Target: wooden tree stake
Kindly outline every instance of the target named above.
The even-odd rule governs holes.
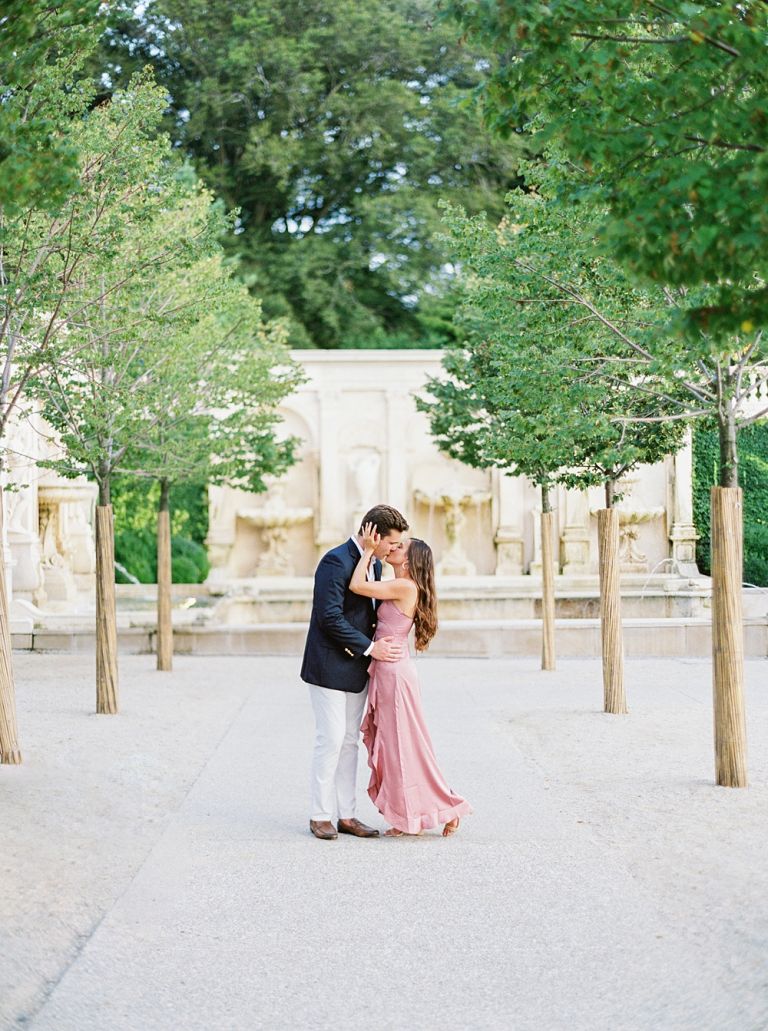
[[[743,634],[742,589],[743,534],[742,521],[742,490],[734,487],[713,487],[711,493],[712,629],[715,762],[716,784],[728,787],[747,787],[745,712],[743,692]]]
[[[604,693],[604,712],[622,715],[627,712],[624,682],[623,636],[622,632],[619,557],[619,513],[614,508],[598,510],[598,531],[602,657]]]
[[[553,536],[555,514],[551,511],[542,511],[541,516],[542,589],[542,650],[541,669],[549,671],[556,669],[555,648],[555,608]]]
[[[170,512],[166,509],[158,511],[157,538],[157,669],[163,671],[171,671],[173,663],[173,641],[171,595],[172,564],[171,549]]]
[[[12,664],[12,651],[9,622],[9,609],[6,589],[3,547],[3,495],[0,489],[0,763],[19,765],[22,759],[19,747],[16,714],[14,678]]]
[[[96,506],[96,661],[97,695],[96,712],[102,714],[117,714],[118,708],[117,634],[114,571],[114,549],[113,514],[111,504]]]

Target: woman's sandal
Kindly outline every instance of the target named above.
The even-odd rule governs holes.
[[[399,836],[405,836],[404,832],[403,832],[393,827],[384,832],[383,836],[390,836],[394,837]]]
[[[443,829],[442,836],[451,836],[458,831],[460,823],[460,818],[457,817],[446,823]]]

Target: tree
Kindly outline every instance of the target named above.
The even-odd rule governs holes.
[[[608,3],[579,0],[555,5],[491,3],[480,5],[454,0],[448,6],[474,38],[481,38],[499,58],[485,84],[488,119],[503,133],[534,121],[541,137],[556,142],[590,179],[573,193],[567,183],[561,199],[573,202],[589,194],[607,209],[602,236],[604,248],[639,282],[658,283],[668,293],[677,329],[685,338],[689,386],[704,366],[715,367],[714,382],[703,372],[705,391],[697,393],[697,415],[716,408],[721,440],[721,485],[712,491],[713,556],[713,682],[715,702],[716,782],[725,786],[746,786],[741,597],[742,560],[741,495],[737,480],[736,412],[749,363],[761,379],[762,332],[768,322],[768,259],[764,248],[768,101],[768,68],[764,59],[768,9],[764,3],[697,3],[686,0]]]
[[[96,13],[96,3],[63,3],[56,8],[36,2],[26,3],[9,0],[0,17],[0,93],[2,100],[0,107],[0,443],[5,434],[11,411],[8,402],[19,323],[12,320],[11,312],[17,296],[24,293],[24,275],[17,281],[12,257],[14,232],[35,204],[52,210],[75,185],[77,178],[77,151],[65,134],[58,131],[69,117],[62,101],[62,87],[72,79],[72,68],[83,60],[85,47],[94,43],[93,30],[84,30],[83,22]],[[0,546],[0,762],[18,764],[21,760],[18,736],[4,563]],[[0,541],[4,506],[0,479]],[[69,50],[66,58],[55,59],[63,45]],[[0,478],[4,463],[4,452],[0,445]],[[38,255],[37,269],[46,259]]]
[[[524,475],[541,490],[542,591],[542,670],[555,669],[554,621],[555,617],[552,541],[553,523],[551,492],[569,445],[561,434],[562,424],[553,422],[542,427],[539,416],[550,392],[549,381],[539,355],[532,356],[529,351],[517,353],[511,380],[502,372],[500,351],[484,334],[481,315],[470,340],[446,350],[442,365],[449,378],[431,378],[427,384],[427,393],[433,399],[417,398],[417,407],[428,414],[433,436],[439,448],[451,457],[477,468],[499,467],[508,475]],[[540,390],[542,403],[538,405],[529,392],[522,403],[516,392],[523,381],[530,390]],[[535,357],[534,376],[522,370],[522,363],[526,357]]]
[[[166,339],[194,327],[208,307],[215,307],[223,284],[214,275],[192,295],[186,290],[186,270],[217,250],[217,240],[227,224],[222,209],[187,176],[178,173],[164,140],[147,140],[143,135],[134,141],[134,165],[129,196],[118,196],[119,208],[110,207],[111,220],[122,228],[119,237],[80,263],[78,283],[63,300],[62,309],[68,332],[59,334],[44,366],[37,371],[32,387],[63,454],[49,464],[65,475],[90,474],[99,488],[96,522],[97,713],[117,713],[118,705],[114,571],[114,535],[110,489],[112,476],[151,424],[146,412],[176,355],[166,347]],[[143,107],[146,89],[138,87],[112,103],[117,107]],[[94,289],[96,283],[101,292],[98,306],[83,304]],[[102,128],[109,136],[113,127],[107,111]]]
[[[458,258],[472,271],[462,314],[468,335],[463,352],[449,354],[445,365],[453,380],[429,385],[437,403],[425,404],[439,445],[454,456],[480,466],[494,465],[523,474],[544,488],[542,509],[547,511],[547,489],[554,481],[581,488],[600,483],[605,487],[606,510],[598,514],[603,622],[605,711],[624,712],[618,581],[618,515],[612,510],[617,484],[638,463],[654,463],[682,444],[681,423],[645,420],[650,413],[670,408],[670,402],[651,402],[623,343],[612,330],[647,317],[642,296],[621,281],[621,274],[593,257],[584,234],[593,226],[581,211],[568,217],[560,207],[549,208],[543,196],[517,192],[509,197],[509,214],[499,227],[491,227],[483,216],[469,219],[460,211],[450,211],[447,220]],[[603,358],[608,348],[616,361],[607,368]],[[541,532],[552,534],[546,519]]]
[[[54,136],[67,133],[67,147],[80,156],[77,185],[56,207],[38,206],[42,184],[32,177],[24,205],[25,188],[20,186],[19,203],[3,209],[0,230],[0,474],[3,461],[3,445],[11,419],[25,419],[29,379],[51,358],[55,344],[74,326],[79,326],[133,275],[138,277],[151,263],[151,257],[110,282],[84,277],[85,269],[95,257],[113,253],[129,227],[128,210],[139,218],[143,207],[141,196],[149,169],[155,170],[168,145],[152,140],[163,105],[162,96],[145,81],[138,80],[131,89],[88,115],[89,93],[73,84],[67,63],[58,63],[47,73],[38,75],[30,86],[26,101],[30,109],[55,128]],[[21,761],[16,737],[13,681],[5,595],[0,593],[0,617],[6,630],[0,636],[0,754],[5,762]],[[0,553],[0,580],[6,581]],[[76,291],[77,302],[66,303]]]
[[[294,440],[277,438],[277,406],[304,378],[286,351],[284,327],[263,323],[260,303],[250,296],[245,286],[233,277],[218,254],[184,272],[183,294],[189,298],[204,294],[211,281],[221,284],[215,305],[207,304],[194,326],[179,326],[179,331],[163,337],[167,361],[143,407],[144,428],[125,458],[125,466],[136,475],[156,479],[160,486],[157,520],[158,639],[157,644],[158,670],[172,669],[170,487],[186,481],[226,484],[257,492],[266,490],[265,476],[281,474],[293,462]]]
[[[545,287],[540,299],[560,311],[565,304],[605,331],[599,350],[590,357],[594,375],[619,388],[630,374],[634,390],[643,394],[649,410],[617,412],[617,421],[626,425],[700,421],[717,424],[720,449],[719,486],[712,489],[713,675],[715,714],[715,763],[717,783],[726,786],[746,786],[746,773],[743,686],[743,631],[741,611],[742,556],[741,497],[738,481],[737,431],[768,416],[768,405],[756,403],[768,385],[768,337],[760,330],[747,334],[676,334],[681,317],[678,306],[707,303],[709,288],[651,288],[641,291],[628,280],[620,266],[597,256],[593,238],[606,215],[600,208],[586,204],[571,210],[559,203],[555,193],[550,193],[548,203],[539,207],[541,216],[535,233],[540,237],[541,262],[525,260],[522,267]],[[585,288],[581,268],[589,261],[613,287],[598,297]],[[636,318],[627,321],[610,299],[622,286],[633,291],[638,303]]]
[[[484,132],[469,98],[481,75],[482,53],[456,43],[454,30],[435,21],[436,0],[290,0],[278,5],[266,0],[156,0],[136,14],[133,2],[116,6],[95,73],[117,84],[134,68],[149,62],[172,99],[166,126],[180,149],[191,156],[199,173],[229,207],[240,209],[238,228],[229,245],[254,293],[263,297],[267,318],[288,317],[290,345],[324,347],[440,344],[451,334],[448,257],[433,235],[439,227],[438,198],[447,197],[473,211],[500,212],[500,197],[515,180],[519,146]]]

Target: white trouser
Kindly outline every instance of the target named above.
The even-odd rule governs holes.
[[[367,697],[367,687],[359,694],[310,685],[309,690],[315,716],[316,732],[311,772],[311,796],[310,819],[317,821],[332,820],[335,811],[339,819],[352,819],[355,815],[357,766],[360,729]]]

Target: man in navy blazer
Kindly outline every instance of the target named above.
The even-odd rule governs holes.
[[[363,553],[359,533],[324,555],[315,572],[313,604],[300,678],[309,684],[316,726],[311,776],[310,830],[319,839],[335,839],[339,832],[361,837],[376,837],[379,833],[355,818],[357,764],[360,728],[367,698],[368,669],[371,659],[396,662],[402,649],[390,637],[373,641],[376,625],[375,602],[348,590],[352,575]],[[368,572],[369,579],[381,579],[381,562],[398,546],[409,526],[402,514],[390,506],[378,505],[367,512],[360,524],[374,523],[381,539]],[[335,810],[338,817],[338,830],[332,821]]]

